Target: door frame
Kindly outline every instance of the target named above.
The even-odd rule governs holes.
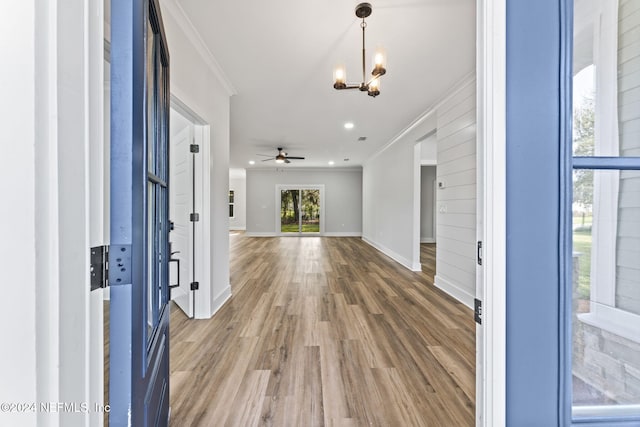
[[[506,425],[506,229],[506,27],[506,0],[478,0],[476,11],[477,45],[476,56],[477,114],[477,171],[478,175],[477,190],[478,240],[482,242],[482,266],[477,266],[476,297],[482,301],[482,325],[476,324],[476,426],[497,427]]]
[[[195,319],[206,319],[211,317],[211,306],[206,301],[211,292],[211,273],[208,261],[210,252],[211,228],[210,221],[211,215],[210,192],[206,190],[211,179],[211,171],[209,167],[205,167],[211,154],[210,137],[210,124],[184,101],[179,88],[172,84],[170,102],[170,107],[187,119],[194,125],[194,143],[198,145],[200,151],[196,158],[196,181],[195,185],[196,203],[196,210],[200,215],[200,219],[197,225],[199,229],[195,237],[195,247],[196,253],[195,262],[196,266],[194,276],[200,284],[200,288],[195,292],[194,309],[193,313]]]
[[[324,200],[325,196],[325,184],[319,184],[298,185],[288,184],[277,184],[275,194],[275,234],[278,236],[288,236],[292,237],[309,236],[323,236],[325,232],[325,204]],[[281,190],[320,190],[320,229],[319,233],[306,233],[302,232],[294,233],[282,233],[280,228],[281,224],[280,212],[281,196]]]

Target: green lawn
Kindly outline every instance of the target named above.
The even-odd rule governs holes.
[[[573,236],[573,251],[580,253],[579,260],[579,274],[578,293],[580,298],[589,299],[590,293],[590,267],[591,255],[592,237],[590,231],[574,231]]]
[[[572,220],[573,222],[573,228],[575,229],[577,228],[582,229],[587,228],[592,226],[592,214],[585,214],[584,216],[580,215],[573,216]]]
[[[281,224],[281,232],[286,233],[290,232],[297,233],[299,230],[298,224]],[[315,224],[302,224],[302,232],[320,232],[319,222]]]

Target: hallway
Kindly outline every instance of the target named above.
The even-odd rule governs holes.
[[[252,238],[239,234],[230,236],[231,282],[233,296],[211,320],[189,320],[174,305],[171,320],[171,426],[269,425],[314,426],[324,425],[459,426],[474,425],[475,364],[475,331],[472,312],[433,286],[433,266],[424,273],[411,272],[357,238]]]

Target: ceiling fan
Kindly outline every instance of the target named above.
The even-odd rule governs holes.
[[[281,147],[277,147],[278,153],[275,157],[271,155],[269,155],[257,154],[260,156],[270,157],[261,161],[266,161],[275,160],[276,163],[290,163],[290,160],[304,160],[305,158],[306,157],[302,157],[288,156],[288,153],[284,152],[283,148]]]

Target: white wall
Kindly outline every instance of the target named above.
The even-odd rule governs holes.
[[[419,195],[417,200],[418,206],[414,208],[415,198],[414,192],[419,190],[419,181],[414,178],[419,172],[419,159],[415,158],[414,149],[420,145],[410,138],[405,138],[392,145],[380,154],[365,163],[363,171],[363,240],[410,269],[417,271],[421,268],[419,260],[419,226],[415,226],[414,222],[419,222]]]
[[[234,91],[217,66],[215,61],[201,45],[201,41],[173,0],[161,1],[163,11],[164,25],[169,45],[171,68],[171,92],[174,96],[202,119],[207,125],[199,130],[204,133],[204,142],[201,152],[209,166],[205,171],[205,184],[196,200],[203,200],[202,212],[199,211],[205,245],[205,249],[197,265],[208,267],[198,277],[201,285],[196,295],[195,317],[200,318],[209,318],[230,297],[228,228],[229,224],[227,203],[229,179],[229,97]]]
[[[420,239],[421,243],[435,243],[434,216],[434,209],[436,202],[434,188],[434,184],[436,180],[436,166],[421,166],[421,178],[420,189],[421,193],[420,212]]]
[[[246,171],[243,169],[230,169],[229,174],[229,190],[234,190],[234,217],[229,219],[229,230],[246,230]]]
[[[0,167],[0,222],[4,224],[0,249],[0,267],[3,272],[3,296],[0,300],[0,331],[3,341],[0,369],[0,402],[32,402],[37,400],[36,349],[36,247],[35,212],[36,190],[35,183],[36,147],[36,102],[34,45],[36,41],[35,2],[12,2],[3,6],[0,15],[0,40],[11,40],[11,43],[1,43],[2,54],[7,66],[0,67],[0,93],[9,101],[0,104],[0,121],[2,125]],[[0,425],[36,425],[37,413],[12,413],[1,411],[0,416]]]
[[[421,165],[437,165],[437,141],[436,130],[434,129],[427,138],[421,141]]]
[[[341,235],[358,236],[362,235],[362,170],[357,168],[297,169],[289,168],[280,168],[276,169],[247,169],[247,235],[275,235],[276,213],[275,199],[276,185],[280,184],[303,185],[314,185],[321,184],[325,186],[324,196],[325,228],[325,235]]]
[[[431,110],[412,123],[396,138],[364,164],[363,173],[363,240],[410,269],[417,271],[421,270],[419,253],[420,231],[420,165],[422,161],[421,146],[425,136],[432,133],[436,127],[436,117]]]
[[[437,269],[435,280],[436,285],[468,306],[472,307],[475,293],[476,217],[476,99],[475,78],[449,96],[437,109],[438,168],[437,173],[438,190],[436,191],[437,207],[436,231],[437,247],[436,263]]]

